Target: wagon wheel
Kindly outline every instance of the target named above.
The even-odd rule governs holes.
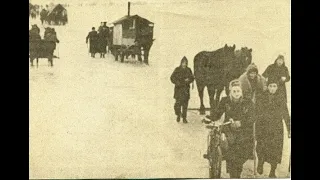
[[[209,174],[209,178],[221,178],[221,172],[222,158],[222,154],[220,146],[216,146],[215,148],[213,145],[213,148],[211,148],[210,163]]]

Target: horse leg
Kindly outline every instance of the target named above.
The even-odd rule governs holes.
[[[216,109],[220,101],[221,94],[223,90],[223,87],[219,88],[217,90],[215,101]]]
[[[32,56],[30,56],[30,61],[32,68],[34,66],[33,63],[34,57]]]
[[[145,50],[144,53],[144,63],[148,65],[149,64],[148,61],[149,54],[149,50]]]
[[[205,85],[203,83],[199,83],[198,81],[196,82],[199,96],[200,100],[200,110],[199,108],[200,115],[204,115],[205,113],[205,107],[203,102],[203,98]]]
[[[48,56],[48,61],[50,62],[50,66],[53,67],[53,53]]]
[[[210,111],[210,116],[212,116],[214,112],[216,107],[215,98],[214,99],[215,94],[215,90],[216,90],[213,84],[211,84],[207,86],[207,90],[209,95]]]

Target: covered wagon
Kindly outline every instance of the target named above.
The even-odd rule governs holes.
[[[61,4],[59,4],[55,6],[55,7],[48,11],[48,12],[45,19],[48,24],[51,25],[53,23],[55,25],[64,25],[68,22],[68,18],[67,11]]]
[[[110,49],[112,53],[115,57],[115,60],[118,60],[118,56],[122,57],[121,58],[121,62],[124,62],[124,57],[129,58],[127,57],[131,55],[134,59],[137,55],[139,61],[142,61],[142,55],[144,63],[148,64],[148,60],[149,52],[154,40],[153,37],[153,31],[154,23],[144,18],[137,15],[130,16],[130,1],[128,4],[128,15],[125,16],[112,23],[113,27],[110,28],[111,38],[110,37],[111,44]]]

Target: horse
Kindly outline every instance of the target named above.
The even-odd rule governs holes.
[[[54,56],[53,53],[56,47],[55,42],[48,40],[41,39],[41,37],[37,32],[33,32],[37,29],[31,29],[29,32],[29,51],[30,55],[29,55],[31,66],[33,66],[33,63],[34,59],[37,59],[37,68],[38,66],[39,58],[47,58],[51,66],[53,66],[53,60]],[[48,33],[49,33],[53,30],[49,27],[46,27],[44,32],[45,36],[46,37]]]
[[[220,100],[220,96],[223,90],[226,89],[226,94],[229,94],[229,82],[234,79],[238,78],[245,70],[250,63],[252,59],[252,54],[251,56],[252,49],[244,48],[240,50],[235,51],[235,44],[233,47],[229,47],[227,44],[223,47],[215,51],[204,51],[200,52],[195,56],[194,61],[194,73],[201,105],[199,110],[201,115],[205,114],[205,107],[203,103],[203,96],[204,88],[207,87],[208,92],[209,96],[209,100],[211,109],[214,109]],[[216,99],[215,97],[216,92]]]
[[[214,101],[214,97],[216,89],[218,94],[222,92],[224,85],[223,79],[225,78],[224,69],[230,60],[231,62],[235,57],[235,44],[233,47],[226,45],[222,48],[218,49],[214,51],[202,51],[197,54],[194,58],[194,74],[200,100],[200,114],[205,114],[205,107],[203,103],[203,95],[204,89],[206,86],[209,95],[210,101],[210,106],[211,108],[215,106]]]
[[[33,62],[35,58],[36,59],[37,64],[37,68],[38,66],[39,58],[47,58],[48,60],[49,65],[53,66],[53,57],[54,57],[53,53],[54,49],[50,42],[42,40],[38,40],[36,41],[28,42],[30,43],[29,50],[30,55],[29,55],[31,66],[33,66]]]
[[[240,49],[235,51],[235,57],[234,61],[231,62],[227,68],[224,88],[225,88],[226,95],[229,95],[229,83],[233,80],[238,78],[245,72],[247,67],[251,64],[252,60],[252,49],[250,49],[247,47],[243,47]]]

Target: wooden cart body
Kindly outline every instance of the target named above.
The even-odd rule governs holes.
[[[144,54],[144,60],[147,64],[148,60],[145,54],[149,54],[149,51],[152,45],[153,40],[153,31],[154,23],[148,20],[137,15],[132,16],[125,16],[118,20],[112,23],[114,27],[110,27],[110,32],[111,36],[110,38],[111,42],[111,46],[110,48],[117,61],[120,54],[121,57],[121,62],[123,62],[125,55],[127,58],[130,54],[134,57],[138,54],[138,61],[142,61],[141,55]]]

